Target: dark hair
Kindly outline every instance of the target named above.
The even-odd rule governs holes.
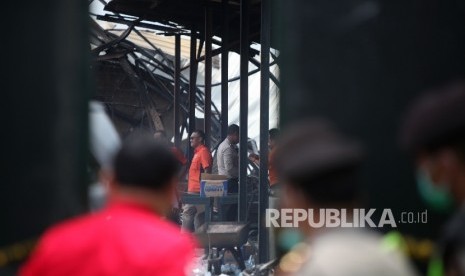
[[[178,161],[169,149],[164,145],[155,141],[152,136],[137,134],[129,137],[125,140],[121,148],[115,157],[114,166],[116,180],[122,185],[149,188],[155,190],[159,190],[164,188],[168,185],[170,180],[177,174],[179,168]]]
[[[340,135],[328,122],[321,120],[307,120],[296,124],[287,129],[277,146],[275,162],[279,177],[286,183],[295,187],[302,191],[307,198],[323,206],[336,205],[342,205],[348,203],[352,203],[357,199],[359,192],[357,172],[362,160],[362,150],[358,144]]]
[[[463,157],[465,157],[465,82],[461,81],[447,85],[423,96],[416,100],[409,110],[405,122],[401,131],[401,142],[404,148],[409,151],[415,153],[419,151],[426,151],[433,152],[443,147],[448,146],[453,148]]]
[[[163,130],[157,130],[153,133],[156,134],[161,134],[163,138],[164,137],[167,137],[166,132]]]
[[[202,139],[202,142],[205,142],[205,133],[201,130],[198,129],[198,130],[193,131],[193,133],[197,133]]]
[[[273,141],[277,139],[278,139],[278,138],[280,134],[280,133],[279,129],[275,128],[273,128],[269,130],[269,136],[270,140],[274,140]]]
[[[233,124],[229,126],[228,129],[227,134],[230,135],[239,134],[239,130],[240,130],[238,125],[234,124]]]

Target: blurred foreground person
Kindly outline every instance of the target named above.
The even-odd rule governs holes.
[[[402,131],[402,143],[414,156],[417,168],[417,186],[421,196],[431,209],[438,211],[452,211],[458,205],[457,212],[447,224],[443,231],[439,245],[439,252],[440,263],[430,268],[430,275],[442,275],[441,270],[447,275],[465,275],[465,138],[465,82],[456,82],[441,88],[426,95],[416,101],[410,109]]]
[[[105,181],[109,187],[109,205],[100,212],[72,219],[53,227],[45,233],[29,260],[21,270],[19,275],[69,276],[78,275],[82,276],[129,275],[185,275],[194,255],[195,241],[187,234],[181,234],[179,228],[161,218],[170,210],[177,180],[178,162],[171,152],[149,136],[130,137],[116,155],[112,172],[106,172]]]
[[[303,221],[298,222],[298,231],[302,234],[304,241],[295,246],[291,251],[282,257],[278,269],[281,275],[311,275],[342,276],[346,275],[369,276],[416,275],[407,261],[398,251],[383,249],[381,236],[363,227],[352,227],[330,226],[329,218],[325,218],[325,210],[338,210],[347,214],[346,221],[355,223],[359,218],[354,212],[359,192],[357,173],[358,168],[362,161],[362,151],[358,144],[347,139],[336,132],[328,122],[320,120],[308,120],[295,125],[284,132],[277,147],[276,158],[276,167],[283,186],[282,197],[282,208],[298,209],[313,212],[313,217]],[[287,230],[281,230],[281,236],[278,241],[283,238],[283,234]],[[310,220],[314,223],[319,224],[310,226]]]

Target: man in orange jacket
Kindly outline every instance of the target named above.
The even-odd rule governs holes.
[[[205,145],[205,133],[200,130],[195,130],[190,137],[190,144],[193,149],[194,147],[194,153],[189,170],[188,181],[188,193],[199,194],[200,192],[200,185],[201,173],[211,173],[212,163],[212,159],[210,151]],[[203,205],[197,205],[187,204],[183,206],[182,223],[183,229],[192,230],[198,229],[204,222],[202,218],[204,214],[205,208]]]

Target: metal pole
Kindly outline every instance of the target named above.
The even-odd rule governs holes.
[[[197,63],[196,59],[197,53],[196,33],[195,26],[191,31],[190,55],[190,69],[189,92],[189,130],[188,128],[189,136],[196,128],[195,123],[196,119],[195,114],[196,92],[197,68]],[[189,145],[188,150],[188,157],[190,161],[193,155],[193,150]]]
[[[205,52],[206,57],[205,62],[205,105],[204,112],[205,110],[204,119],[204,127],[206,139],[205,144],[208,147],[210,147],[211,135],[211,94],[212,72],[212,23],[211,8],[206,6],[205,13]]]
[[[174,80],[174,135],[174,142],[175,146],[179,148],[180,144],[181,144],[180,129],[180,73],[180,50],[181,46],[180,39],[180,35],[176,33],[175,38],[175,57]]]
[[[228,99],[228,82],[229,50],[227,46],[229,39],[229,28],[228,5],[228,0],[222,0],[223,25],[222,47],[221,50],[221,121],[221,140],[225,139],[227,135],[229,106]]]
[[[249,41],[248,37],[249,25],[249,0],[241,0],[240,7],[240,84],[240,148],[239,165],[240,169],[239,174],[239,204],[238,209],[239,217],[239,221],[246,221],[247,197],[247,177],[248,155],[247,147],[248,137],[248,73],[249,51]]]
[[[269,73],[269,77],[278,87],[279,89],[280,84],[279,80],[270,72]],[[255,59],[251,57],[249,60],[250,62],[256,66],[257,66],[258,69],[261,69],[261,65],[260,62]],[[270,63],[269,66],[271,65]]]
[[[268,180],[268,145],[269,113],[269,99],[270,65],[270,28],[271,24],[270,5],[270,0],[262,0],[261,3],[261,58],[260,66],[261,70],[261,77],[260,114],[260,155],[259,200],[259,226],[258,224],[259,232],[258,240],[259,242],[259,262],[263,263],[269,260],[268,251],[268,230],[265,226],[265,217],[264,215],[268,206],[268,189],[269,185]]]
[[[2,185],[0,195],[1,214],[0,219],[2,225],[0,239],[0,275],[17,275],[18,264],[26,259],[37,239],[47,227],[67,218],[75,216],[88,210],[88,188],[82,183],[89,183],[90,179],[87,163],[89,151],[88,115],[90,95],[94,95],[95,86],[90,77],[89,26],[87,1],[72,0],[68,1],[54,1],[46,0],[39,3],[45,7],[54,7],[37,12],[38,4],[25,5],[19,1],[10,3],[2,15],[2,23],[18,20],[17,14],[13,11],[20,10],[28,15],[21,18],[21,22],[29,26],[35,25],[40,31],[31,32],[27,35],[34,40],[34,46],[30,47],[27,43],[2,43],[2,51],[13,53],[17,50],[22,54],[8,54],[2,56],[2,65],[12,69],[2,71],[2,91],[8,91],[5,101],[20,103],[25,108],[20,108],[15,104],[4,104],[1,110],[2,118],[9,118],[1,122],[8,131],[8,135],[2,135],[2,140],[7,146],[2,148]],[[21,27],[14,23],[1,30],[3,34],[15,40],[20,37]],[[31,61],[33,59],[39,70],[20,65]],[[30,133],[34,133],[34,142],[28,139]]]

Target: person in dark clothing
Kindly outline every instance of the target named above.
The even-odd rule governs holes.
[[[366,227],[352,227],[339,224],[330,226],[325,210],[337,210],[344,213],[345,219],[350,222],[358,221],[358,216],[354,211],[358,203],[360,191],[358,172],[365,155],[360,144],[342,134],[328,121],[321,119],[309,119],[292,125],[284,130],[276,148],[275,162],[278,175],[282,185],[282,196],[281,207],[285,210],[312,212],[312,219],[296,221],[294,216],[294,227],[280,228],[278,235],[278,244],[289,246],[285,242],[300,236],[302,240],[281,258],[277,271],[285,275],[322,275],[333,276],[356,275],[361,276],[384,275],[412,276],[417,274],[399,251],[385,252],[381,246],[382,239],[379,234]],[[319,227],[309,221],[322,223]]]
[[[457,81],[430,92],[416,100],[409,110],[401,131],[401,140],[403,147],[412,154],[415,160],[417,169],[417,185],[420,195],[431,208],[437,211],[450,211],[456,208],[456,213],[446,225],[439,243],[438,254],[442,262],[445,275],[465,275],[465,138],[465,81]]]

